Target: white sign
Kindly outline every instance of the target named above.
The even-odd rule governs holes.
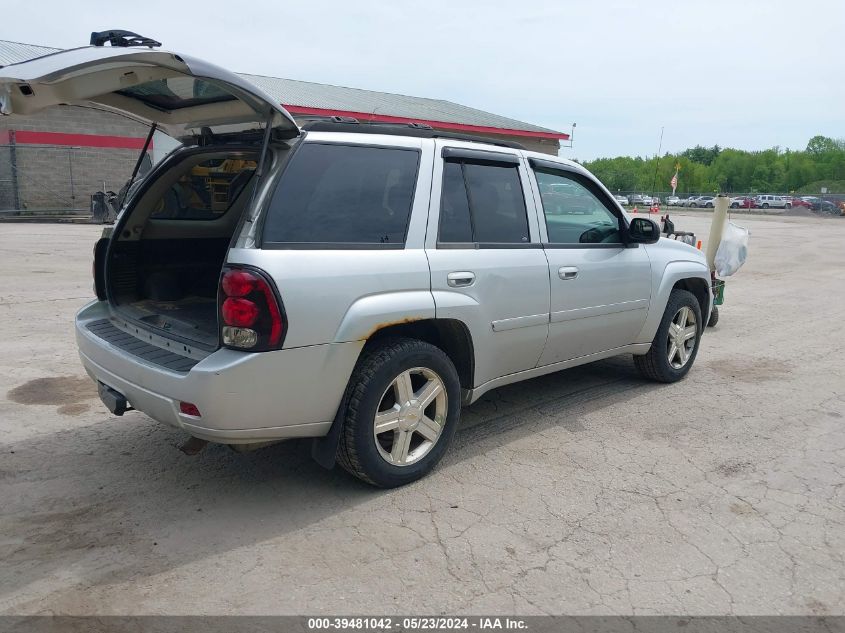
[[[821,194],[827,194],[828,192],[828,188],[824,187],[822,187],[821,190]]]

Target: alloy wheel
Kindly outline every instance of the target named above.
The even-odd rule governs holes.
[[[669,365],[675,369],[681,369],[686,365],[695,347],[698,334],[698,330],[695,318],[695,313],[688,306],[683,306],[676,313],[669,325],[667,348]]]
[[[420,460],[431,451],[441,436],[446,422],[448,403],[445,385],[437,373],[428,368],[418,367],[403,371],[388,386],[379,402],[373,424],[373,431],[377,449],[382,458],[394,466],[407,466]]]

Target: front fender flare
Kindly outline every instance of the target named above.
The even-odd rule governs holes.
[[[635,343],[650,343],[654,338],[662,318],[672,290],[677,282],[685,279],[696,278],[703,280],[709,288],[710,282],[709,270],[705,264],[693,261],[683,260],[669,261],[660,275],[660,282],[652,297],[650,309],[644,325],[636,339]]]

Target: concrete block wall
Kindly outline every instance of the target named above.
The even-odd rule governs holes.
[[[15,208],[12,174],[11,163],[11,147],[0,143],[0,210]]]
[[[16,144],[17,177],[20,206],[26,209],[89,209],[91,194],[102,189],[105,181],[106,190],[118,191],[130,176],[138,156],[139,150],[104,147],[87,147],[84,143],[67,145]],[[3,117],[0,121],[0,138],[8,130],[137,138],[145,137],[148,131],[145,126],[125,117],[89,108],[66,106],[57,106],[31,116]],[[13,208],[10,148],[3,146],[0,150],[0,210]]]

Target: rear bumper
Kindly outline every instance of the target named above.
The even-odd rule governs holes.
[[[220,348],[184,373],[172,371],[134,356],[112,345],[89,331],[86,325],[109,316],[105,302],[94,302],[81,309],[76,318],[76,337],[83,366],[92,378],[123,394],[132,406],[158,421],[183,429],[194,436],[211,441],[230,444],[261,442],[297,437],[320,437],[328,432],[364,341],[319,345],[259,353],[249,353]],[[179,409],[180,401],[194,403],[201,413],[200,417],[183,414]]]

